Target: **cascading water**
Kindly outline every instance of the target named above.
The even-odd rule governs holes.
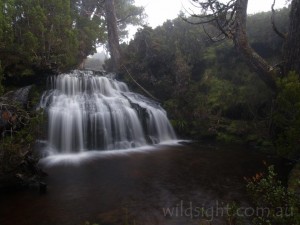
[[[48,110],[49,123],[48,132],[48,144],[54,153],[67,153],[80,152],[90,150],[101,150],[124,149],[139,147],[149,144],[154,144],[176,139],[176,136],[167,118],[166,113],[157,103],[141,95],[130,92],[126,84],[116,80],[107,76],[95,76],[93,72],[81,71],[73,71],[72,73],[59,75],[54,77],[50,77],[48,81],[50,89],[44,93],[41,99],[40,107]]]

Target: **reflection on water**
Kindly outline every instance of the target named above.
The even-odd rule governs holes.
[[[73,156],[69,157],[64,156],[42,160],[43,169],[50,175],[46,178],[49,191],[45,194],[39,194],[33,191],[0,194],[0,225],[80,225],[87,221],[110,225],[123,225],[127,222],[131,224],[152,225],[198,224],[205,219],[209,219],[209,214],[201,215],[200,209],[212,209],[230,202],[234,201],[242,205],[247,205],[247,200],[244,189],[245,183],[243,176],[252,176],[255,172],[263,170],[262,160],[266,160],[270,164],[273,159],[241,147],[234,148],[230,147],[202,146],[191,144],[187,146],[164,146],[159,149],[152,148],[136,151],[100,153],[92,152],[81,156],[81,160]],[[225,224],[225,216],[214,217],[213,224]]]

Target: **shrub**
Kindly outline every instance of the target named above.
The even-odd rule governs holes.
[[[253,223],[256,225],[295,225],[299,224],[299,205],[300,203],[298,197],[294,193],[290,191],[278,180],[277,175],[274,170],[274,166],[269,166],[268,170],[266,175],[259,173],[247,180],[247,190],[252,201],[256,209],[264,209],[262,210],[257,210],[257,212],[253,219]]]
[[[276,110],[273,117],[273,120],[275,127],[277,138],[276,136],[275,144],[280,155],[285,157],[292,158],[298,158],[300,155],[300,128],[300,87],[299,76],[294,72],[290,72],[287,77],[280,79],[278,83],[280,91],[276,99]]]

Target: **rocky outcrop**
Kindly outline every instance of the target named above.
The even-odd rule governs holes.
[[[12,136],[15,130],[20,129],[28,120],[28,113],[12,103],[4,102],[5,101],[0,101],[0,133],[2,138],[6,135],[10,135]]]
[[[38,156],[34,154],[34,148],[36,136],[34,133],[35,127],[39,124],[36,121],[37,113],[30,108],[30,100],[29,93],[32,87],[33,86],[26,86],[26,87],[13,91],[7,93],[0,98],[0,179],[0,191],[23,188],[33,188],[42,191],[46,191],[46,185],[41,181],[45,174],[40,169],[38,166]]]
[[[0,133],[2,137],[6,135],[7,134],[12,135],[12,134],[15,130],[20,129],[23,125],[27,123],[27,121],[29,118],[28,114],[26,111],[28,107],[28,104],[29,92],[32,87],[31,85],[19,89],[15,91],[11,91],[0,97]]]

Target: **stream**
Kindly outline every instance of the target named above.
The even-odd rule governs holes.
[[[125,150],[94,152],[88,152],[77,155],[61,156],[51,156],[41,160],[41,166],[48,175],[45,180],[48,186],[47,192],[43,194],[35,190],[4,193],[0,194],[0,225],[84,225],[87,221],[101,225],[151,225],[226,224],[227,214],[215,213],[217,209],[221,210],[229,203],[235,202],[240,206],[248,206],[244,177],[249,177],[260,171],[266,171],[262,161],[282,167],[279,160],[247,148],[239,146],[202,145],[198,143],[188,143],[173,145],[161,145],[154,147],[144,147],[138,150]],[[242,218],[245,224],[249,224],[249,218]]]

